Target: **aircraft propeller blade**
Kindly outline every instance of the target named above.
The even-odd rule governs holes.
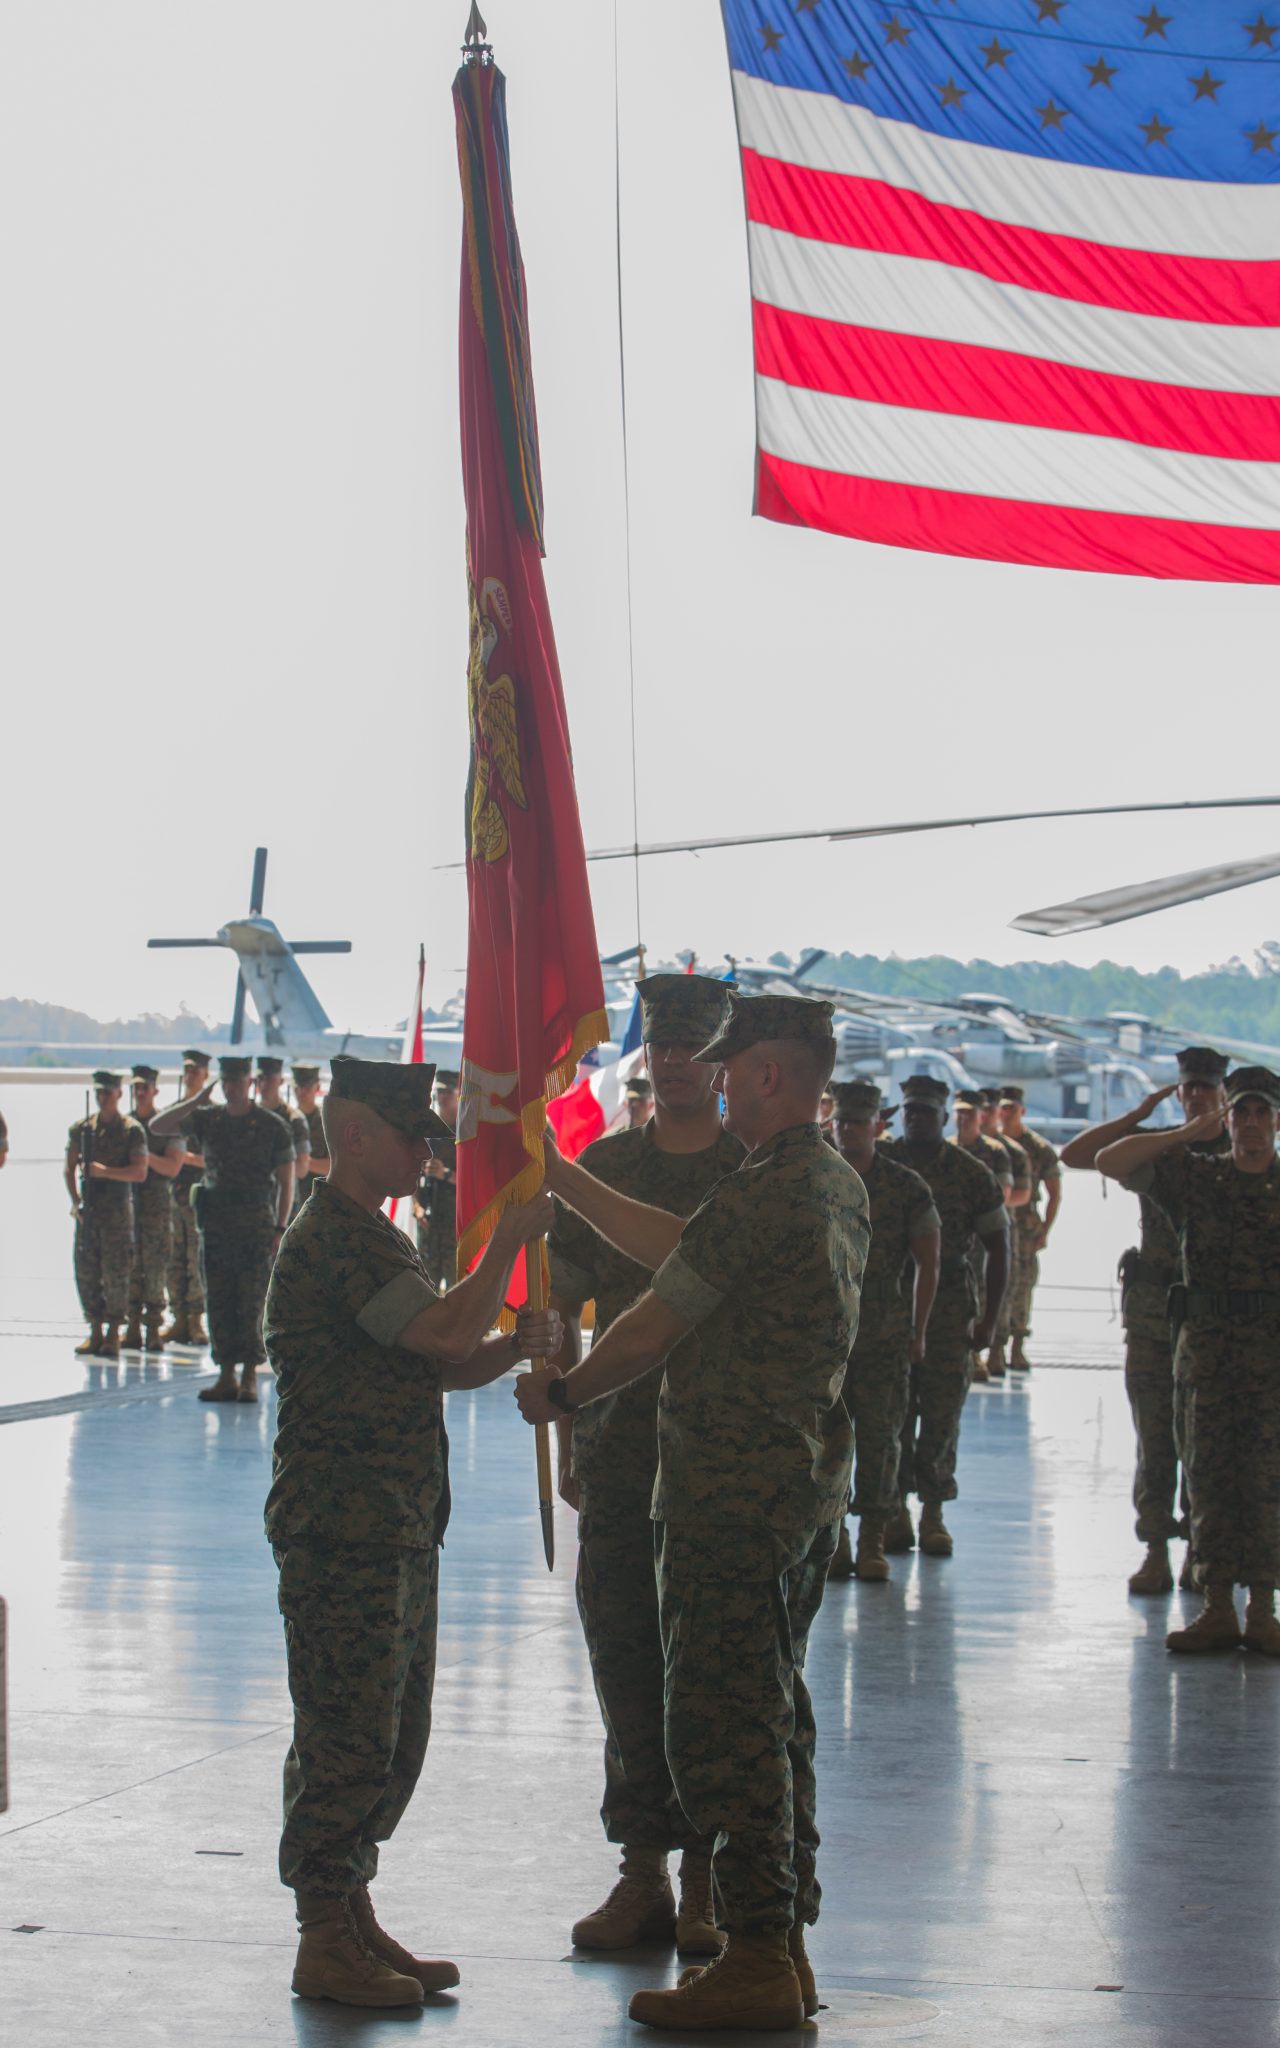
[[[1236,862],[1225,863],[1095,894],[1025,913],[1011,920],[1011,928],[1046,936],[1062,936],[1092,930],[1280,876],[1280,852]]]
[[[243,1037],[246,996],[246,986],[242,972],[238,973],[236,990],[230,1034],[230,1042],[233,1046],[241,1044]]]
[[[222,941],[216,938],[153,938],[146,941],[149,949],[178,948],[198,948],[221,947]]]

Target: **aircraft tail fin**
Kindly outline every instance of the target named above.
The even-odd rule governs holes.
[[[271,920],[259,915],[229,922],[219,934],[219,940],[235,950],[244,984],[256,1010],[268,1045],[282,1045],[331,1028],[330,1020],[294,955]],[[303,943],[299,950],[330,950],[323,942]]]

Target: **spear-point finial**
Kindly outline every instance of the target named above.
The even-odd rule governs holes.
[[[493,63],[493,50],[487,39],[487,26],[481,14],[476,0],[472,0],[470,13],[464,37],[463,58],[465,63],[479,62],[483,64]]]

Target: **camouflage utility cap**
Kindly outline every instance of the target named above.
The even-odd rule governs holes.
[[[294,1064],[291,1069],[293,1081],[302,1086],[309,1086],[318,1085],[320,1078],[320,1069],[318,1065],[304,1065]]]
[[[1248,1066],[1235,1069],[1226,1077],[1225,1088],[1228,1102],[1233,1106],[1245,1097],[1256,1096],[1275,1108],[1280,1109],[1280,1076],[1263,1066]]]
[[[435,1088],[449,1092],[458,1092],[460,1088],[460,1072],[437,1067],[435,1074]]]
[[[135,1063],[131,1068],[132,1079],[155,1086],[159,1079],[159,1071],[156,1066],[145,1063]]]
[[[1176,1056],[1179,1080],[1200,1082],[1216,1085],[1223,1083],[1229,1066],[1229,1059],[1211,1047],[1193,1046],[1182,1049]]]
[[[642,1014],[642,1038],[645,1043],[706,1045],[720,1029],[724,1022],[734,984],[705,976],[667,973],[645,977],[637,985]]]
[[[94,1071],[92,1078],[94,1088],[101,1090],[120,1090],[123,1084],[122,1077],[119,1073],[104,1069]]]
[[[651,1098],[653,1092],[651,1083],[645,1076],[636,1076],[626,1084],[625,1093],[628,1098],[640,1100],[647,1100]]]
[[[946,1083],[927,1073],[916,1073],[905,1078],[901,1085],[904,1103],[915,1101],[943,1107],[948,1099],[949,1090]]]
[[[1001,1089],[994,1087],[985,1087],[980,1091],[984,1106],[989,1107],[997,1106],[1001,1098]]]
[[[1001,1087],[999,1099],[1002,1104],[1006,1102],[1024,1106],[1025,1096],[1023,1087],[1009,1084]]]
[[[246,1078],[250,1076],[252,1063],[249,1056],[229,1055],[221,1055],[218,1062],[220,1074],[223,1079],[232,1078]]]
[[[362,1103],[406,1136],[433,1139],[450,1139],[455,1135],[431,1107],[431,1093],[436,1071],[434,1065],[421,1063],[404,1064],[337,1055],[331,1061],[331,1098]]]
[[[866,1122],[878,1120],[884,1113],[882,1092],[876,1083],[866,1080],[855,1080],[841,1083],[832,1083],[830,1090],[834,1105],[834,1120],[841,1122]]]
[[[985,1091],[977,1088],[963,1088],[956,1091],[953,1100],[955,1106],[973,1109],[981,1109],[986,1106]]]
[[[197,1049],[188,1048],[182,1054],[182,1061],[184,1065],[191,1065],[205,1071],[209,1069],[211,1062],[210,1055]]]
[[[259,1075],[268,1076],[282,1075],[284,1063],[282,1058],[277,1056],[259,1055],[256,1064]]]
[[[699,1062],[718,1063],[762,1042],[792,1039],[831,1048],[835,1047],[831,1020],[835,1009],[831,1001],[789,996],[745,996],[734,994],[728,1015],[715,1036],[694,1056]]]

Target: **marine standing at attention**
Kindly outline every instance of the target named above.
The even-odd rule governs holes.
[[[1216,1108],[1173,1130],[1128,1135],[1098,1152],[1097,1170],[1154,1201],[1178,1235],[1182,1273],[1170,1296],[1181,1442],[1191,1506],[1191,1543],[1205,1608],[1191,1625],[1166,1637],[1170,1651],[1192,1653],[1246,1647],[1280,1657],[1280,1625],[1273,1611],[1280,1566],[1280,1161],[1275,1157],[1280,1076],[1252,1065],[1229,1072],[1225,1084],[1230,1155],[1196,1150],[1222,1130],[1224,1112]],[[1236,1584],[1249,1587],[1243,1635],[1234,1602]]]
[[[1121,1314],[1125,1343],[1125,1383],[1135,1427],[1136,1463],[1133,1491],[1137,1537],[1146,1547],[1144,1559],[1127,1583],[1136,1595],[1161,1595],[1174,1586],[1167,1545],[1174,1536],[1189,1537],[1185,1499],[1179,1500],[1180,1430],[1176,1413],[1172,1338],[1169,1317],[1169,1294],[1180,1278],[1179,1234],[1149,1194],[1140,1193],[1140,1245],[1126,1251],[1120,1262]],[[1138,1131],[1160,1102],[1176,1090],[1185,1123],[1226,1107],[1223,1084],[1229,1061],[1211,1047],[1187,1047],[1177,1054],[1179,1080],[1150,1093],[1131,1113],[1080,1132],[1063,1147],[1061,1162],[1072,1170],[1095,1168],[1102,1149]],[[1192,1146],[1192,1151],[1231,1155],[1231,1139],[1221,1129],[1215,1137]],[[1188,1547],[1179,1581],[1184,1590],[1194,1590],[1193,1551]]]
[[[211,1104],[212,1083],[193,1099],[158,1114],[151,1127],[153,1136],[168,1136],[191,1128],[203,1152],[204,1170],[195,1198],[208,1305],[212,1357],[220,1372],[216,1384],[200,1391],[199,1400],[257,1402],[256,1369],[265,1359],[262,1332],[263,1307],[272,1261],[289,1218],[293,1198],[294,1140],[282,1119],[251,1101],[251,1062],[247,1056],[224,1055],[218,1059],[225,1106]]]
[[[626,1084],[624,1095],[624,1105],[627,1129],[643,1128],[654,1116],[654,1100],[652,1084],[645,1075],[634,1075]]]
[[[90,1333],[75,1349],[81,1356],[119,1357],[119,1329],[126,1319],[133,1254],[134,1217],[133,1192],[147,1177],[147,1134],[133,1116],[121,1115],[122,1076],[106,1069],[93,1073],[97,1110],[71,1127],[63,1173],[76,1223],[74,1259],[76,1284]]]
[[[973,1088],[963,1088],[956,1091],[952,1101],[957,1132],[952,1142],[989,1169],[999,1184],[1006,1210],[1013,1208],[1015,1197],[1014,1165],[1011,1155],[999,1138],[986,1132],[983,1127],[986,1112],[985,1091]],[[972,1366],[972,1380],[984,1384],[993,1377],[987,1363],[975,1350]],[[981,1289],[985,1252],[975,1238],[970,1256]],[[995,1377],[1004,1378],[1004,1364],[998,1361]],[[1023,1201],[1029,1192],[1029,1177]]]
[[[310,1127],[307,1119],[300,1109],[289,1106],[283,1097],[283,1059],[272,1055],[261,1055],[257,1057],[256,1097],[259,1105],[281,1119],[290,1130],[294,1146],[295,1198],[300,1182],[307,1179],[310,1173]]]
[[[164,1320],[166,1279],[171,1253],[174,1179],[180,1171],[185,1152],[182,1139],[157,1140],[156,1149],[148,1148],[147,1178],[137,1186],[134,1198],[134,1252],[128,1302],[128,1324],[123,1341],[126,1349],[141,1349],[144,1342],[143,1316],[145,1312],[145,1343],[147,1350],[160,1350],[166,1341],[162,1326]],[[155,1116],[159,1072],[154,1066],[139,1062],[132,1067],[133,1115],[146,1132]]]
[[[651,1508],[658,1467],[659,1376],[653,1372],[559,1424],[561,1494],[579,1511],[577,1598],[606,1736],[603,1820],[606,1838],[621,1847],[620,1878],[604,1904],[575,1923],[571,1940],[580,1947],[611,1950],[673,1937],[681,1953],[716,1954],[722,1945],[711,1905],[712,1838],[701,1837],[681,1809],[664,1749],[664,1657],[659,1623]],[[728,1009],[730,984],[705,977],[675,973],[650,976],[637,984],[654,1111],[652,1121],[605,1136],[585,1149],[577,1163],[598,1182],[683,1219],[744,1157],[743,1144],[722,1128],[715,1070],[695,1057],[717,1032]],[[550,1240],[551,1304],[563,1317],[566,1343],[557,1362],[564,1370],[581,1362],[581,1314],[586,1301],[595,1302],[595,1342],[646,1291],[651,1271],[631,1260],[572,1211],[561,1208]],[[681,1850],[679,1912],[667,1877],[668,1854]],[[696,1356],[698,1339],[691,1335],[673,1357]]]
[[[278,1389],[278,1425],[265,1522],[278,1568],[295,1730],[285,1765],[280,1877],[294,1891],[301,1933],[292,1986],[296,1994],[365,2007],[412,2005],[460,1980],[453,1963],[418,1959],[379,1926],[369,1893],[380,1855],[409,1803],[424,1761],[430,1727],[435,1660],[439,1547],[450,1510],[442,1390],[486,1386],[523,1357],[556,1352],[561,1326],[553,1312],[521,1310],[513,1336],[491,1336],[520,1246],[549,1227],[554,1212],[547,1196],[504,1210],[476,1270],[439,1299],[407,1237],[379,1213],[384,1199],[412,1194],[431,1142],[447,1135],[429,1107],[433,1068],[336,1057],[323,1114],[330,1168],[285,1236],[272,1276],[266,1311],[267,1343]]]
[[[833,1138],[841,1157],[860,1175],[868,1196],[871,1243],[861,1286],[859,1321],[843,1395],[852,1418],[855,1444],[855,1482],[849,1513],[861,1517],[855,1558],[843,1518],[830,1576],[884,1582],[891,1575],[883,1544],[886,1525],[899,1508],[898,1479],[902,1435],[909,1412],[911,1369],[925,1362],[928,1323],[938,1285],[941,1225],[931,1190],[920,1176],[890,1157],[877,1142],[883,1103],[877,1083],[858,1079],[834,1085]]]
[[[320,1067],[312,1064],[294,1064],[291,1070],[298,1112],[306,1119],[308,1131],[308,1169],[305,1175],[297,1175],[295,1186],[295,1213],[313,1190],[316,1181],[325,1177],[328,1171],[329,1163],[320,1107]]]
[[[1024,1346],[1031,1331],[1032,1298],[1039,1275],[1039,1254],[1045,1249],[1060,1206],[1062,1194],[1061,1167],[1054,1147],[1025,1123],[1024,1092],[1020,1086],[1004,1085],[1001,1091],[999,1114],[1001,1132],[1021,1145],[1029,1157],[1032,1180],[1030,1199],[1012,1215],[1009,1282],[997,1327],[993,1358],[996,1368],[1003,1368],[1007,1343],[1013,1338],[1007,1366],[1013,1371],[1031,1370]],[[1038,1207],[1042,1187],[1047,1198],[1043,1217]]]
[[[742,1167],[715,1184],[688,1222],[632,1200],[548,1152],[548,1184],[570,1206],[653,1276],[647,1292],[615,1321],[584,1363],[561,1379],[554,1369],[517,1380],[516,1395],[528,1422],[574,1413],[667,1363],[658,1398],[659,1466],[653,1505],[665,1674],[665,1746],[676,1797],[698,1836],[718,1840],[713,1863],[717,1923],[728,1939],[721,1954],[670,1989],[634,1993],[630,2017],[677,2030],[796,2028],[819,2008],[803,1930],[818,1917],[813,1710],[802,1676],[805,1652],[848,1497],[853,1435],[841,1392],[857,1323],[859,1287],[870,1236],[863,1184],[821,1135],[816,1116],[835,1057],[831,1003],[763,995],[734,999],[728,1022],[698,1056],[718,1071],[728,1128],[749,1150]]]
[[[193,1134],[184,1132],[184,1150],[181,1166],[173,1184],[172,1245],[168,1282],[171,1323],[163,1333],[165,1342],[204,1346],[208,1341],[204,1325],[205,1292],[198,1233],[191,1195],[203,1172],[203,1161]],[[208,1085],[210,1056],[196,1048],[183,1052],[183,1102],[192,1103]]]
[[[903,1136],[885,1143],[885,1154],[915,1172],[929,1185],[942,1226],[938,1292],[931,1316],[925,1358],[911,1367],[911,1401],[902,1441],[898,1508],[885,1530],[884,1546],[889,1554],[910,1550],[916,1541],[907,1499],[913,1490],[921,1497],[919,1547],[926,1555],[951,1556],[954,1542],[943,1518],[943,1504],[957,1498],[956,1466],[961,1420],[976,1351],[990,1345],[1007,1277],[1008,1242],[1002,1189],[987,1168],[960,1148],[943,1142],[949,1092],[944,1081],[918,1073],[903,1082]]]
[[[455,1137],[459,1095],[459,1073],[447,1070],[436,1070],[432,1107],[441,1127],[418,1188],[415,1204],[418,1246],[426,1271],[438,1290],[453,1285],[456,1275],[456,1176],[457,1153]]]

